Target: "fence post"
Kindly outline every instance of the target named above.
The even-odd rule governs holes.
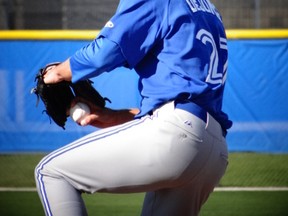
[[[255,0],[255,14],[254,12],[255,16],[254,18],[255,22],[255,27],[256,29],[260,29],[261,27],[261,7],[260,9],[261,5],[261,0]]]

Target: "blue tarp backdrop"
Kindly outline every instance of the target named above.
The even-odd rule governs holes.
[[[224,101],[224,109],[230,116],[234,123],[227,136],[229,151],[247,151],[281,153],[288,153],[288,62],[288,39],[270,40],[228,40],[228,46],[230,53],[229,59],[228,76]],[[3,40],[0,44],[0,153],[13,152],[45,152],[53,150],[97,129],[90,127],[83,128],[78,126],[69,119],[65,131],[49,120],[48,116],[41,112],[45,109],[41,102],[36,108],[37,97],[29,92],[35,85],[34,79],[38,69],[47,63],[64,60],[89,41],[37,40],[11,40],[7,41]],[[123,68],[119,68],[109,73],[105,73],[98,77],[93,79],[94,84],[101,93],[113,102],[107,106],[114,108],[120,108],[137,107],[141,101],[137,91],[137,76],[134,71]]]

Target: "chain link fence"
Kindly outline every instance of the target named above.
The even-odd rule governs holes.
[[[109,19],[114,13],[117,7],[119,0],[32,0],[0,0],[0,29],[100,29]],[[288,0],[210,0],[217,6],[223,17],[226,28],[233,28],[237,29],[242,28],[257,29],[262,28],[288,28]]]
[[[288,0],[272,0],[274,1],[266,0],[212,0],[217,7],[220,11],[222,15],[226,28],[237,28],[235,29],[244,28],[254,29],[267,28],[288,28]]]
[[[0,30],[21,29],[100,29],[114,13],[117,7],[119,0],[22,0],[0,0]],[[226,28],[233,29],[247,28],[252,29],[263,28],[288,28],[288,0],[212,0],[221,12]],[[288,186],[288,174],[287,159],[287,155],[274,155],[259,159],[262,155],[242,158],[245,154],[237,154],[232,157],[226,177],[222,180],[222,186]],[[0,180],[0,187],[6,186],[34,186],[33,169],[42,156],[34,155],[0,155],[0,173],[2,173]]]

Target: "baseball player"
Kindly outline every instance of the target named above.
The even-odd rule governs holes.
[[[98,192],[121,193],[146,192],[142,210],[142,216],[197,216],[201,208],[225,172],[228,156],[225,138],[227,129],[231,127],[232,123],[221,109],[227,70],[228,53],[225,32],[219,13],[209,0],[120,0],[117,11],[107,23],[95,40],[77,52],[60,65],[50,68],[44,76],[45,83],[55,83],[65,80],[74,82],[93,77],[121,66],[135,69],[139,77],[139,89],[142,99],[140,108],[117,110],[102,108],[90,103],[91,114],[78,123],[83,126],[90,125],[103,128],[55,151],[43,158],[34,171],[37,187],[46,215],[62,216],[88,215],[80,193],[92,194]]]

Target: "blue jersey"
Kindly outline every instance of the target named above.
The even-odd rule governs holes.
[[[121,0],[116,13],[99,34],[110,39],[119,45],[126,60],[130,68],[135,68],[140,78],[140,91],[143,98],[141,106],[141,115],[161,105],[166,102],[177,98],[181,93],[189,93],[189,99],[205,109],[220,122],[223,127],[228,128],[231,126],[231,122],[227,119],[227,115],[222,112],[222,103],[223,93],[226,75],[228,54],[227,49],[227,42],[224,28],[219,13],[209,1],[203,0]]]
[[[139,76],[139,90],[142,96],[141,109],[139,116],[143,115],[169,101],[174,100],[185,95],[191,101],[199,105],[207,111],[226,129],[230,128],[232,124],[225,113],[222,110],[222,102],[226,76],[228,55],[226,35],[220,15],[213,5],[207,0],[121,0],[115,14],[101,31],[98,37],[103,37],[108,39],[118,45],[125,60],[127,67],[135,69]]]

